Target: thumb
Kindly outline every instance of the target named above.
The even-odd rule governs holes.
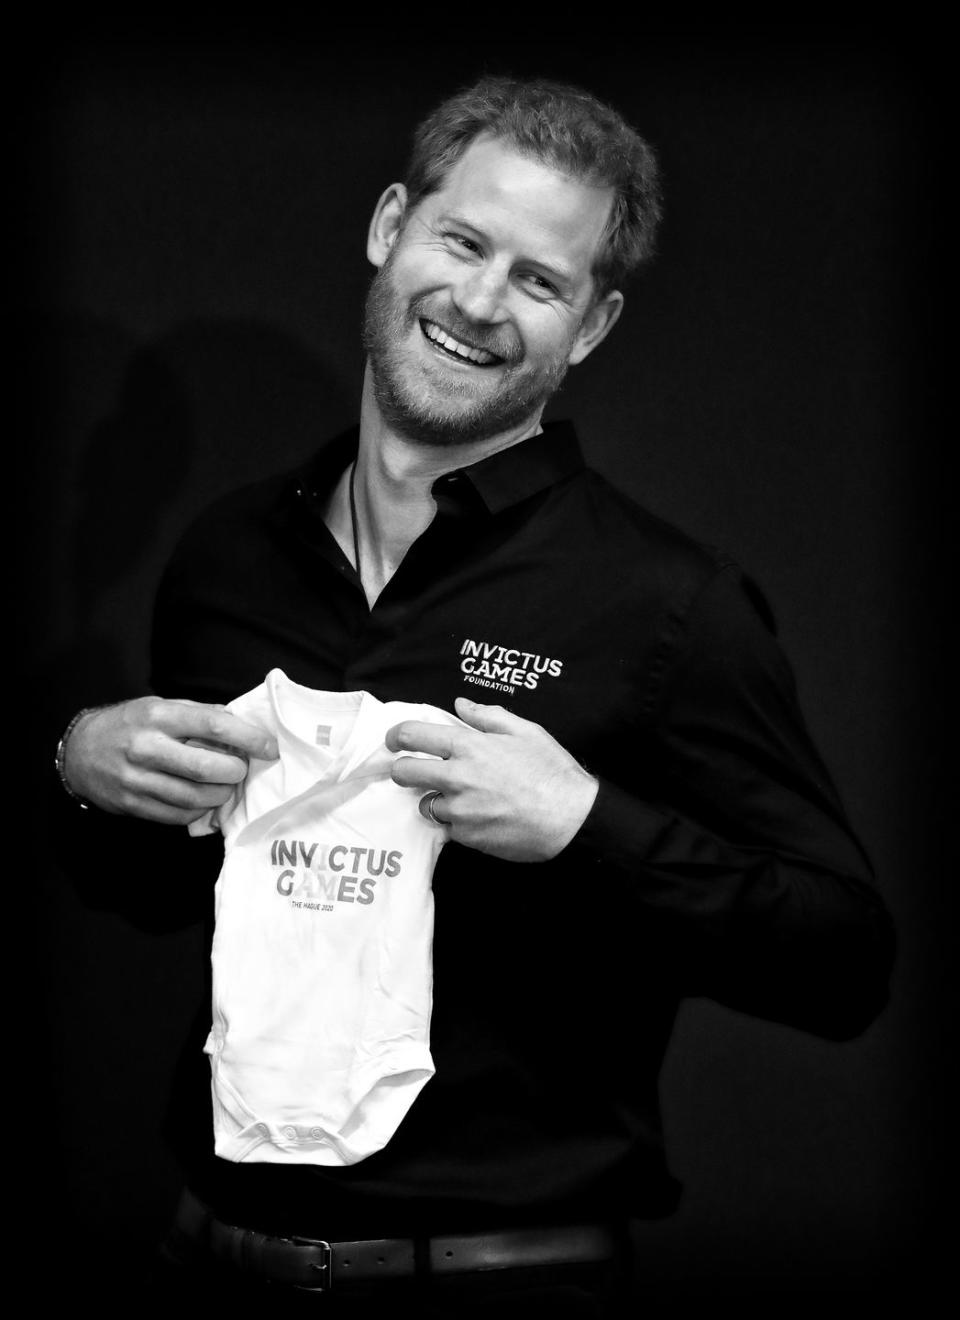
[[[496,733],[508,733],[517,732],[518,726],[528,723],[499,705],[482,705],[460,697],[455,700],[455,710],[459,717],[472,727],[480,731]]]

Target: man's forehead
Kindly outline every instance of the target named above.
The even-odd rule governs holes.
[[[610,202],[613,197],[613,189],[605,185],[598,185],[531,150],[527,150],[509,138],[486,132],[473,139],[446,172],[440,184],[439,192],[454,187],[468,187],[475,184],[488,182],[491,176],[508,186],[513,180],[524,179],[546,191],[558,185]]]
[[[614,198],[614,189],[571,176],[549,162],[521,150],[508,140],[484,134],[473,141],[446,174],[438,190],[428,197],[434,214],[452,210],[481,227],[485,223],[493,225],[517,224],[553,243],[570,249],[571,255],[585,256],[591,261],[604,235]]]

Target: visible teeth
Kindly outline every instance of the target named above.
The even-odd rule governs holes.
[[[439,327],[433,323],[427,321],[423,323],[425,332],[428,338],[442,347],[447,351],[455,354],[460,357],[474,362],[480,365],[487,365],[498,360],[496,355],[482,350],[473,348],[456,340]]]

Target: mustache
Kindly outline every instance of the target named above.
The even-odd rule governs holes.
[[[414,299],[409,310],[413,319],[431,321],[459,341],[471,347],[494,354],[510,365],[517,365],[524,357],[523,347],[515,333],[503,328],[495,328],[465,319],[451,306],[446,306],[441,309],[431,305],[430,298],[426,296]]]

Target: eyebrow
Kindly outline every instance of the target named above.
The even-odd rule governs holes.
[[[522,259],[543,272],[560,286],[564,292],[572,294],[574,282],[570,269],[540,258],[529,257]],[[437,217],[438,223],[452,225],[469,231],[484,241],[488,241],[488,237],[483,230],[464,216],[453,212],[446,212]]]

